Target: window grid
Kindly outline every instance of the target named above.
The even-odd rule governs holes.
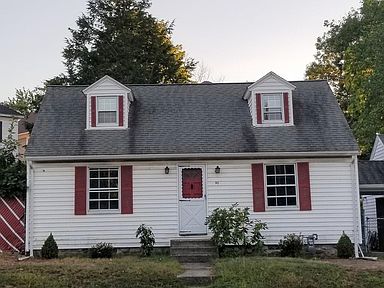
[[[279,121],[279,122],[283,120],[283,108],[282,110],[283,103],[282,94],[280,93],[264,93],[263,95],[262,93],[263,119],[265,121]]]
[[[297,207],[296,179],[295,170],[295,164],[290,164],[288,165],[266,165],[266,173],[267,203],[268,207]]]
[[[97,106],[98,124],[117,124],[117,112],[118,108],[117,101],[117,97],[97,97]]]
[[[118,168],[89,168],[89,210],[115,210],[119,209],[119,173]]]

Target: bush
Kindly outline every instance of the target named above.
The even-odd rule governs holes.
[[[249,215],[249,208],[239,208],[237,203],[228,208],[216,208],[211,215],[207,217],[206,223],[213,234],[212,239],[215,244],[218,248],[219,256],[222,256],[225,245],[234,245],[243,247],[243,255],[250,248],[253,250],[260,251],[263,246],[262,236],[261,231],[267,229],[267,225],[259,220],[250,220]]]
[[[93,258],[112,258],[114,250],[112,243],[100,242],[90,248],[90,257]]]
[[[145,224],[141,224],[137,230],[136,233],[136,238],[140,238],[140,241],[142,253],[143,256],[150,256],[153,250],[153,249],[155,242],[155,237],[150,227],[145,226]]]
[[[343,232],[338,242],[336,247],[337,251],[337,257],[342,258],[348,258],[353,257],[354,253],[354,246],[349,237]]]
[[[45,241],[41,249],[41,254],[42,258],[47,259],[59,258],[58,257],[58,247],[56,241],[55,241],[53,236],[51,232],[50,234],[46,240]]]
[[[303,241],[301,235],[297,235],[293,233],[294,234],[287,234],[287,235],[283,237],[285,238],[280,240],[279,245],[279,249],[281,249],[281,253],[280,251],[282,257],[297,257],[301,255],[303,247]]]

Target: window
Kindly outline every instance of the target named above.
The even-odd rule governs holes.
[[[117,119],[118,119],[117,115],[118,111],[118,104],[117,97],[97,97],[97,110],[98,124],[117,124]]]
[[[264,93],[263,95],[262,93],[262,98],[263,120],[266,121],[277,122],[281,122],[283,119],[283,107],[283,103],[282,94],[280,93]]]
[[[281,206],[286,207],[293,206],[297,206],[296,188],[295,165],[266,165],[266,173],[267,203],[268,207],[272,207]]]
[[[119,168],[89,168],[89,210],[115,210],[119,209]]]

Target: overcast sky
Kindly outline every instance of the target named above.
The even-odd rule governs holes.
[[[175,21],[174,42],[182,44],[189,56],[203,63],[211,72],[211,80],[230,82],[256,80],[271,70],[288,80],[298,80],[303,79],[306,65],[313,60],[316,38],[325,32],[323,26],[324,20],[341,19],[352,7],[357,8],[361,5],[359,0],[239,0],[235,1],[225,0],[154,0],[150,12],[158,18]],[[86,0],[48,0],[18,1],[0,0],[0,102],[13,96],[16,88],[32,88],[41,84],[45,80],[65,71],[61,55],[65,42],[65,37],[69,36],[68,27],[76,28],[75,21],[80,14],[86,10]]]

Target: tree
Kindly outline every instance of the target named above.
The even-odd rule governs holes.
[[[66,67],[66,74],[58,76],[47,82],[51,84],[87,84],[92,83],[106,74],[123,83],[182,83],[189,82],[196,64],[194,60],[186,57],[181,45],[173,44],[171,38],[174,24],[157,19],[147,12],[151,5],[150,0],[89,0],[86,14],[81,15],[77,21],[77,29],[69,29],[72,36],[66,39],[66,46],[63,51],[64,63]]]
[[[3,140],[0,144],[0,197],[8,198],[15,196],[19,197],[24,198],[26,193],[26,167],[25,163],[18,159],[17,154],[18,143],[16,139],[13,139],[13,133],[15,126],[16,121],[13,121],[10,126],[8,130],[8,134],[7,138]]]
[[[307,79],[327,79],[333,88],[342,109],[359,143],[363,156],[367,156],[373,144],[376,132],[384,133],[384,48],[384,2],[377,0],[364,0],[359,10],[352,10],[340,21],[324,22],[328,30],[323,36],[318,38],[316,45],[317,53],[314,61],[307,66],[306,75]]]
[[[38,112],[42,100],[45,92],[45,88],[36,87],[32,90],[26,89],[24,87],[21,89],[16,89],[15,97],[7,99],[6,105],[27,117],[30,113],[34,112]]]

